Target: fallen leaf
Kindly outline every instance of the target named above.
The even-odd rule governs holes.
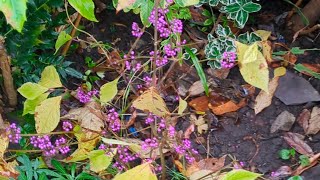
[[[320,64],[315,64],[301,63],[303,66],[311,70],[316,73],[320,73]],[[304,74],[309,76],[313,76],[312,75],[306,72],[301,72]]]
[[[58,125],[60,121],[60,105],[62,97],[58,96],[56,97],[49,98],[41,102],[35,109],[35,116],[34,114],[35,121],[35,125],[37,133],[48,133],[53,131]]]
[[[198,118],[193,114],[190,115],[190,120],[197,126],[197,130],[199,134],[203,134],[202,133],[207,131],[208,129],[208,125],[205,120],[203,116],[199,116]]]
[[[310,118],[308,127],[306,134],[308,135],[313,134],[313,135],[318,133],[320,129],[320,108],[318,107],[313,107]]]
[[[267,61],[269,63],[273,61],[272,56],[272,51],[271,42],[269,41],[262,41],[261,43],[262,49],[262,53],[265,58]]]
[[[80,108],[72,109],[65,115],[62,117],[60,118],[65,119],[78,120],[80,123],[81,127],[97,132],[101,132],[104,126],[104,118],[102,114],[100,105],[96,102],[92,101],[85,105],[85,107]]]
[[[186,130],[183,135],[183,136],[185,139],[189,139],[191,134],[194,132],[195,126],[192,122],[190,125]]]
[[[198,81],[194,82],[191,86],[188,91],[190,97],[196,96],[199,95],[204,92],[204,88],[201,81]]]
[[[283,76],[286,74],[286,68],[284,67],[279,67],[275,69],[274,72],[274,77],[278,77]]]
[[[187,102],[180,97],[179,96],[179,101],[178,114],[180,115],[184,112],[187,107],[188,103],[187,105]]]
[[[304,166],[300,165],[294,172],[293,175],[297,175],[296,176],[301,174],[302,173],[306,170],[314,166],[318,163],[318,159],[320,158],[320,153],[317,154],[309,158],[310,164],[308,166]]]
[[[116,9],[117,12],[121,10],[129,7],[134,4],[136,0],[118,0],[118,3]]]
[[[293,172],[291,167],[287,166],[282,166],[276,170],[274,174],[277,176],[275,177],[283,177],[281,178],[287,177],[291,175],[292,175]]]
[[[305,143],[304,141],[299,138],[300,134],[296,133],[287,132],[284,137],[284,138],[289,145],[293,148],[299,153],[304,155],[311,156],[314,154],[313,151],[310,146]]]
[[[278,115],[276,119],[272,124],[270,130],[271,133],[273,133],[279,130],[288,131],[290,130],[295,121],[295,116],[287,111],[283,111],[282,113]]]
[[[217,178],[218,177],[214,175],[216,174],[213,174],[211,170],[200,170],[190,175],[189,179],[192,180],[200,180],[198,179],[205,180],[216,180]]]
[[[303,109],[298,118],[297,119],[298,124],[303,128],[305,133],[308,131],[309,125],[309,121],[311,116],[311,112],[307,109]]]
[[[19,166],[18,162],[15,160],[11,162],[7,162],[3,161],[0,163],[0,179],[2,178],[6,179],[10,179],[12,178],[17,179],[19,175],[19,173],[16,169],[17,166]]]
[[[135,100],[133,101],[132,106],[137,109],[144,111],[152,112],[154,114],[160,117],[163,117],[170,113],[164,101],[161,97],[157,91],[154,87],[151,87],[147,90]]]
[[[0,130],[2,131],[0,135],[0,158],[3,159],[4,154],[9,144],[9,140],[8,135],[6,132],[7,131],[4,131]]]
[[[151,180],[157,180],[157,176],[152,172],[150,163],[144,163],[124,172],[124,173],[116,175],[113,180],[132,180],[136,179]]]
[[[192,100],[188,103],[189,105],[190,106],[196,110],[196,111],[203,112],[207,111],[209,109],[208,105],[209,101],[207,96],[203,96],[196,98]]]
[[[287,52],[283,57],[284,61],[284,65],[287,66],[289,65],[287,64],[295,64],[297,60],[297,59],[296,55],[292,54],[291,52]]]
[[[280,77],[278,87],[275,93],[275,96],[281,100],[281,101],[287,105],[296,105],[314,101],[320,101],[320,96],[316,89],[314,89],[312,85],[305,79],[293,73],[289,72],[288,71],[285,75]]]
[[[196,173],[201,170],[210,170],[212,174],[213,173],[216,172],[222,169],[224,166],[226,155],[223,156],[219,158],[211,158],[203,159],[198,162],[193,163],[192,165],[187,168],[185,176],[189,177],[193,174]]]
[[[182,163],[178,160],[174,160],[174,163],[176,167],[179,171],[180,172],[185,175],[185,169]]]
[[[226,113],[233,112],[234,112],[245,106],[247,105],[245,104],[247,104],[245,99],[243,99],[237,104],[235,103],[231,100],[230,100],[227,102],[221,105],[217,106],[212,106],[210,102],[209,107],[214,114],[217,115],[222,115]]]
[[[205,71],[209,74],[208,75],[214,76],[212,77],[216,77],[220,79],[226,79],[229,74],[230,70],[230,69],[225,68],[219,69],[215,69],[209,68]]]
[[[249,46],[236,41],[237,52],[238,56],[238,60],[241,74],[246,82],[267,92],[268,92],[269,74],[268,66],[266,60],[259,50],[258,47],[257,43],[255,43]]]
[[[274,77],[269,83],[269,93],[264,92],[266,91],[261,90],[257,97],[256,96],[254,108],[255,114],[257,114],[261,112],[262,110],[271,105],[273,96],[275,92],[278,85],[278,83],[279,77]]]

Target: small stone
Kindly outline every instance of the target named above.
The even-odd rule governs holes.
[[[288,131],[290,130],[295,121],[295,116],[287,111],[283,111],[276,119],[272,124],[270,131],[272,133],[273,133],[279,130]]]

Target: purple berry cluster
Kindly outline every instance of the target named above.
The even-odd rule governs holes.
[[[118,171],[122,171],[125,170],[125,166],[123,166],[137,159],[139,157],[135,154],[132,154],[129,150],[127,146],[120,146],[120,144],[117,148],[117,152],[118,156],[119,159],[113,164],[113,167],[118,169]]]
[[[166,8],[162,9],[163,8],[158,8],[158,18],[156,18],[156,14],[155,9],[153,9],[150,16],[149,15],[149,20],[153,25],[153,26],[157,28],[158,32],[160,33],[160,37],[165,38],[169,37],[171,35],[169,34],[178,33],[182,33],[183,28],[183,24],[181,20],[177,19],[173,19],[172,22],[171,20],[169,25],[167,21],[165,15],[170,11]]]
[[[135,59],[135,52],[133,51],[131,51],[129,57],[128,55],[124,55],[125,63],[126,70],[130,71],[131,69],[133,72],[138,71],[142,68],[142,66],[140,62],[133,63]]]
[[[107,116],[107,122],[109,123],[109,127],[110,127],[112,131],[116,132],[120,131],[121,127],[121,123],[120,121],[118,112],[115,112],[117,111],[113,108],[109,110]]]
[[[132,25],[132,35],[135,37],[141,37],[143,33],[141,28],[140,28],[136,22],[133,22]]]
[[[168,135],[170,138],[174,138],[175,137],[175,133],[176,133],[175,129],[171,124],[168,128]]]
[[[166,129],[166,122],[164,118],[160,118],[160,122],[158,122],[158,126],[157,131],[160,132],[161,132]]]
[[[227,52],[227,51],[223,53],[222,58],[220,62],[221,62],[221,67],[224,68],[228,69],[233,67],[235,64],[236,57],[236,53],[234,52]]]
[[[154,149],[152,148],[157,148],[159,145],[158,140],[155,138],[147,138],[149,139],[145,139],[142,144],[141,147],[142,150],[148,150],[149,148]]]
[[[71,131],[73,128],[73,124],[72,126],[71,122],[67,121],[63,121],[62,124],[62,129],[67,132]]]
[[[198,151],[197,151],[191,147],[191,141],[188,139],[184,139],[183,141],[182,139],[182,144],[180,145],[176,145],[174,146],[174,150],[180,155],[184,156],[188,163],[190,164],[194,162],[195,161],[195,157],[194,159],[193,155],[198,154]]]
[[[154,59],[154,55],[155,53],[154,51],[150,51],[149,55],[151,56],[150,59],[150,61],[154,61],[157,67],[160,67],[166,65],[168,62],[168,56],[166,55],[165,54],[162,58],[160,55],[158,50],[156,54],[156,59]]]
[[[90,101],[92,97],[98,94],[100,92],[96,90],[94,90],[86,92],[80,87],[77,90],[77,96],[80,102],[82,103],[86,103]]]
[[[64,137],[59,137],[61,138],[56,139],[55,143],[56,147],[51,143],[50,138],[48,135],[43,135],[45,136],[32,136],[30,139],[30,143],[36,148],[38,148],[43,151],[44,156],[53,156],[57,154],[59,150],[62,154],[65,154],[69,152],[70,150],[69,146],[66,145],[67,141]],[[57,148],[58,150],[58,151],[56,150]]]
[[[20,127],[16,127],[18,126],[14,123],[12,123],[8,128],[7,126],[6,131],[8,135],[9,141],[10,142],[15,143],[19,143],[19,141],[22,137],[21,136],[21,131]]]

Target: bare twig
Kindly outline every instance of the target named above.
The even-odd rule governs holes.
[[[299,0],[294,4],[297,6],[292,8],[292,9],[288,14],[287,19],[291,19],[291,18],[296,11],[296,7],[298,7],[300,6],[303,1],[304,0]]]
[[[79,12],[75,21],[75,23],[70,35],[72,38],[74,37],[76,32],[77,28],[78,27],[82,17],[80,13]],[[65,45],[61,54],[63,55],[61,56],[65,56],[67,54],[67,50],[68,51],[70,46],[72,42],[72,39],[68,41],[66,45]]]

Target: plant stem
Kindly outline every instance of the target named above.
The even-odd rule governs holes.
[[[74,26],[71,32],[70,36],[73,38],[75,35],[77,28],[78,27],[82,17],[80,13],[78,13],[77,18],[76,18]],[[72,38],[71,40],[70,39],[64,47],[62,52],[62,56],[65,56],[67,53],[72,42]]]
[[[48,135],[52,135],[67,134],[74,134],[74,132],[72,131],[59,131],[61,132],[57,132],[45,133],[31,134],[21,134],[22,137],[37,136]]]

